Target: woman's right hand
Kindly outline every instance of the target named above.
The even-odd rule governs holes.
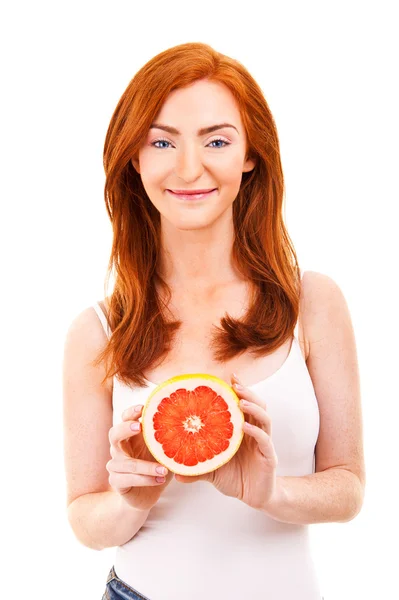
[[[156,471],[158,467],[165,468],[156,462],[146,446],[141,430],[141,424],[138,420],[141,415],[143,406],[139,404],[137,412],[134,405],[123,412],[122,422],[110,428],[109,435],[111,460],[105,465],[109,473],[109,482],[112,488],[123,497],[130,506],[142,510],[148,510],[157,502],[162,492],[173,477],[173,472],[168,472],[164,476]],[[139,430],[132,430],[132,424],[139,424]],[[156,477],[163,478],[163,482],[156,481]]]

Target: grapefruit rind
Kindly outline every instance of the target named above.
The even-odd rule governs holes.
[[[207,374],[198,373],[175,376],[161,383],[151,392],[146,401],[141,415],[142,432],[145,443],[149,451],[157,462],[176,474],[187,476],[198,476],[216,470],[229,461],[238,450],[244,436],[243,427],[245,420],[244,414],[239,406],[239,399],[233,388],[220,378]],[[191,390],[208,384],[212,390],[221,396],[228,405],[233,425],[233,433],[228,448],[212,458],[194,465],[184,465],[167,456],[162,446],[155,438],[154,433],[153,418],[158,409],[159,401],[165,397],[163,390],[168,387],[167,396],[182,388]],[[154,398],[160,400],[154,402]]]

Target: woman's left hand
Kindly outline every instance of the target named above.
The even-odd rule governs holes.
[[[278,492],[278,485],[276,471],[278,461],[274,446],[271,439],[271,420],[267,412],[266,403],[253,392],[244,386],[241,391],[232,386],[238,397],[249,404],[245,407],[240,401],[240,407],[245,416],[245,422],[243,426],[244,436],[238,450],[231,460],[216,470],[197,477],[175,475],[176,480],[183,483],[192,483],[199,480],[205,480],[211,482],[222,494],[239,499],[254,508],[263,510],[277,502]],[[232,380],[238,381],[233,376]]]

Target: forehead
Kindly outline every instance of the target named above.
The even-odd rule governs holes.
[[[153,122],[160,122],[174,126],[181,131],[185,129],[189,132],[196,133],[200,127],[205,127],[211,124],[227,122],[233,124],[239,131],[242,125],[239,109],[232,92],[223,84],[200,79],[187,87],[171,91]]]

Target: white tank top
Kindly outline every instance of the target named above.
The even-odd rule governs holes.
[[[234,498],[223,495],[208,482],[201,481],[191,484],[183,484],[172,479],[155,506],[151,510],[145,523],[131,540],[116,549],[114,568],[119,578],[151,600],[228,600],[293,600],[320,600],[322,596],[312,557],[308,526],[282,523]],[[273,441],[278,458],[277,476],[300,476],[313,473],[315,465],[314,453],[319,431],[319,410],[314,388],[299,344],[297,322],[289,354],[282,366],[269,377],[249,387],[266,400],[273,427]],[[113,425],[120,422],[122,413],[127,407],[144,402],[156,385],[148,380],[146,388],[130,387],[113,378]],[[109,338],[110,332],[106,318],[99,304],[93,305]]]

